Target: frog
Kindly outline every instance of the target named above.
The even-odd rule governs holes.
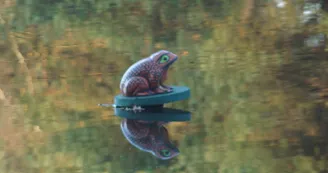
[[[179,155],[180,153],[179,149],[174,145],[172,143],[169,138],[168,131],[163,124],[167,124],[167,122],[144,122],[136,120],[130,119],[123,119],[121,123],[121,130],[125,138],[134,146],[140,150],[150,153],[157,158],[162,160],[166,160],[171,159]]]
[[[157,94],[168,93],[173,91],[173,88],[168,86],[164,85],[164,82],[167,78],[167,73],[170,66],[178,59],[177,55],[169,51],[165,50],[159,50],[149,56],[138,61],[129,67],[124,73],[120,83],[120,91],[123,96],[131,97],[136,96],[145,96]]]

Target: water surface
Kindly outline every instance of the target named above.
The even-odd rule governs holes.
[[[81,173],[144,173],[148,172],[165,173],[250,173],[317,172],[323,173],[328,171],[328,110],[327,65],[326,36],[328,32],[327,5],[325,1],[244,0],[152,1],[125,1],[91,0],[87,1],[63,0],[54,1],[34,0],[2,0],[0,10],[0,66],[2,70],[0,74],[0,172],[9,173]],[[125,139],[120,130],[121,119],[115,116],[112,109],[98,107],[97,103],[110,103],[119,92],[119,83],[122,75],[131,64],[161,49],[168,50],[178,55],[179,59],[169,71],[167,84],[187,86],[191,88],[191,99],[174,103],[168,107],[192,111],[191,122],[175,122],[168,125],[171,140],[177,145],[181,153],[178,157],[167,161],[160,160],[134,147]]]

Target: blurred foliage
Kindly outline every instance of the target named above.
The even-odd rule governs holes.
[[[215,173],[220,172],[320,172],[328,168],[324,166],[327,161],[327,93],[327,77],[325,44],[321,50],[304,49],[303,39],[310,37],[309,33],[317,33],[328,34],[326,11],[322,11],[322,18],[319,24],[314,26],[302,25],[300,17],[303,1],[290,2],[283,8],[277,8],[273,1],[248,0],[196,0],[192,1],[180,0],[159,1],[119,0],[18,0],[8,4],[0,10],[2,37],[0,44],[0,68],[4,70],[0,77],[0,88],[4,96],[0,95],[1,107],[0,120],[1,172],[34,172],[113,172],[117,173],[136,172],[196,173],[201,172]],[[119,93],[119,81],[125,71],[132,63],[160,49],[167,49],[179,55],[180,59],[169,72],[168,84],[185,85],[191,88],[192,96],[189,100],[167,105],[190,110],[193,114],[192,121],[187,123],[173,123],[168,125],[171,138],[178,144],[181,154],[175,159],[168,161],[160,161],[148,154],[140,151],[129,144],[122,135],[119,128],[120,118],[113,116],[113,110],[96,107],[98,103],[112,102],[114,96]],[[25,63],[18,63],[19,58],[13,47],[16,43]],[[27,81],[28,77],[32,78],[32,82]]]

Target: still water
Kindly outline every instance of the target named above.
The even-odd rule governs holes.
[[[328,173],[328,92],[326,36],[328,32],[328,5],[326,1],[314,0],[174,0],[167,1],[135,0],[90,0],[86,1],[66,0],[49,1],[43,0],[0,0],[0,69],[0,173],[202,173],[311,173]],[[112,108],[98,107],[97,103],[112,103],[115,95],[120,94],[119,85],[122,76],[128,67],[137,61],[161,49],[175,53],[180,58],[169,69],[166,85],[189,86],[192,96],[187,100],[168,104],[167,107],[191,111],[191,121],[170,123],[165,126],[173,145],[179,149],[180,155],[168,160],[162,160],[133,146],[124,136],[120,128],[122,118],[115,116]]]

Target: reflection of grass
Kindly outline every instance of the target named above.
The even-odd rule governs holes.
[[[152,23],[144,19],[144,9],[133,9],[139,16],[133,16],[134,21],[120,20],[113,26],[106,15],[96,17],[79,25],[67,25],[68,21],[63,14],[57,15],[53,24],[27,28],[25,32],[13,34],[29,68],[33,80],[35,95],[31,99],[19,75],[14,76],[15,85],[11,89],[22,93],[12,96],[26,106],[27,111],[17,114],[18,124],[7,118],[16,115],[17,110],[9,106],[5,107],[0,125],[4,129],[0,136],[4,143],[6,152],[18,152],[19,158],[31,158],[36,172],[48,171],[76,172],[81,171],[83,166],[88,167],[90,163],[82,159],[94,158],[102,154],[109,154],[112,160],[106,164],[115,172],[126,172],[132,170],[156,169],[161,172],[203,172],[210,169],[214,172],[220,170],[230,172],[273,172],[289,166],[282,159],[274,160],[270,153],[271,145],[282,148],[281,152],[286,152],[290,144],[299,143],[296,135],[286,136],[285,132],[304,130],[309,135],[318,136],[318,129],[310,121],[312,116],[304,110],[312,110],[312,102],[305,99],[301,89],[277,81],[275,74],[285,59],[289,58],[290,47],[282,45],[283,53],[274,46],[278,37],[287,37],[294,32],[296,15],[292,6],[287,7],[284,12],[291,15],[282,16],[272,5],[261,7],[254,6],[250,0],[242,14],[236,13],[225,18],[218,19],[205,8],[196,7],[186,10],[189,22],[196,15],[204,17],[188,23],[191,28],[186,28],[181,22],[177,26],[171,23],[171,17],[175,19],[176,15],[170,13],[169,8],[160,8],[166,30],[159,35],[150,29]],[[178,107],[193,110],[191,123],[173,123],[168,127],[173,140],[178,140],[181,155],[170,168],[155,168],[157,163],[151,157],[133,148],[122,136],[118,127],[119,119],[113,116],[113,111],[97,108],[97,103],[112,102],[114,96],[119,92],[118,86],[121,75],[128,66],[157,49],[168,49],[178,54],[180,58],[169,75],[169,83],[190,86],[193,95],[188,101],[173,103]],[[325,86],[315,80],[309,80],[310,85],[317,86],[321,89],[320,95],[326,96]],[[4,52],[3,57],[16,68],[12,53]],[[130,14],[123,10],[118,12],[121,19]],[[50,138],[43,138],[49,134],[53,136],[51,144],[44,145]],[[62,35],[54,37],[59,27],[63,30]],[[28,154],[27,149],[35,151],[32,156]],[[239,17],[248,25],[240,24]],[[28,130],[35,125],[34,132]],[[106,123],[115,127],[109,129]]]
[[[0,134],[0,138],[2,138],[4,145],[4,149],[7,151],[15,151],[16,147],[19,151],[19,148],[22,148],[24,142],[23,139],[23,134],[24,130],[22,124],[23,126],[21,119],[18,119],[19,112],[19,108],[20,107],[11,105],[7,99],[6,98],[2,90],[0,88],[1,99],[2,103],[1,105],[0,126],[1,127]]]
[[[0,111],[0,140],[2,144],[2,155],[1,164],[0,168],[1,172],[7,172],[5,168],[10,168],[10,171],[15,171],[19,172],[23,169],[30,168],[24,159],[28,151],[28,148],[34,148],[34,150],[38,150],[42,147],[46,140],[46,134],[40,130],[39,126],[35,126],[30,130],[26,130],[29,129],[24,123],[24,111],[23,106],[19,105],[15,105],[5,98],[1,89],[0,92],[1,100]]]

